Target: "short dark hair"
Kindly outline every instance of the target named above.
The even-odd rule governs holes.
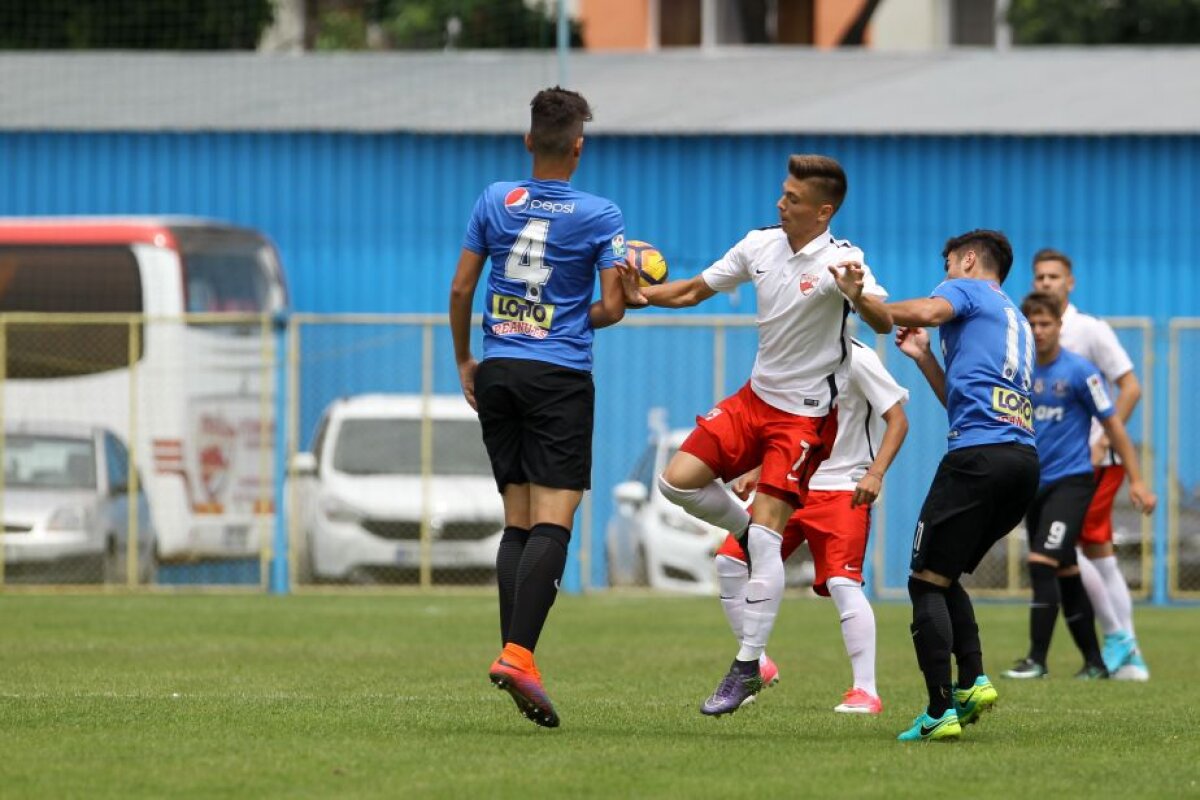
[[[1022,302],[1021,311],[1027,317],[1037,313],[1046,313],[1057,319],[1062,319],[1062,306],[1058,298],[1048,293],[1035,291],[1026,296]]]
[[[790,156],[788,164],[789,173],[798,180],[811,181],[826,201],[833,205],[835,214],[846,197],[848,187],[847,180],[844,170],[836,160],[830,157],[816,154],[795,154]]]
[[[981,229],[976,229],[947,240],[942,253],[943,259],[963,248],[975,247],[978,254],[988,267],[998,275],[999,282],[1003,283],[1010,271],[1013,259],[1012,247],[1006,236],[1000,231]]]
[[[589,104],[583,96],[576,92],[554,86],[537,93],[531,102],[531,120],[530,127],[531,147],[535,154],[549,156],[565,156],[569,154],[576,141],[583,133],[583,124],[593,118]]]
[[[1064,264],[1068,272],[1073,272],[1073,268],[1071,260],[1064,252],[1053,248],[1041,248],[1033,256],[1032,264],[1035,265],[1044,261],[1058,261]]]

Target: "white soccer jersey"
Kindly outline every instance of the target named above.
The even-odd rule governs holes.
[[[895,381],[874,351],[857,340],[852,340],[850,373],[845,392],[838,398],[838,432],[831,455],[824,461],[810,480],[810,489],[825,491],[853,491],[874,460],[886,429],[882,414],[896,404],[908,402],[909,392]]]
[[[1109,324],[1098,318],[1079,312],[1073,304],[1069,304],[1063,314],[1060,341],[1061,346],[1091,361],[1105,377],[1111,386],[1117,379],[1133,370],[1133,363]],[[1103,437],[1103,429],[1094,418],[1089,439],[1093,443]],[[1111,448],[1101,464],[1108,465],[1119,463]]]
[[[864,292],[884,299],[887,295],[866,265],[862,251],[845,240],[836,240],[827,229],[795,253],[781,228],[775,227],[751,232],[701,274],[706,284],[715,291],[729,291],[750,280],[755,284],[757,299],[758,350],[751,377],[752,390],[769,405],[792,414],[815,417],[827,415],[836,390],[841,392],[849,367],[849,339],[844,321],[850,306],[827,268],[848,261],[860,262],[865,270]]]

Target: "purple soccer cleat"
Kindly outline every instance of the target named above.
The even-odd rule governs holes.
[[[750,669],[743,671],[736,662],[720,683],[712,695],[703,702],[700,709],[703,715],[718,716],[735,712],[749,699],[753,697],[763,688],[764,684],[756,660]]]

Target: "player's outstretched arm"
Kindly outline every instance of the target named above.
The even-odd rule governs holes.
[[[470,323],[475,291],[485,263],[485,256],[464,248],[461,252],[452,283],[449,301],[449,319],[462,391],[471,407],[477,409],[474,393],[474,376],[477,365],[470,350]]]
[[[938,327],[954,318],[955,314],[954,309],[950,302],[940,297],[927,297],[884,304],[890,312],[894,324],[902,327],[917,328]]]
[[[1129,494],[1132,504],[1145,515],[1152,514],[1157,502],[1156,496],[1143,482],[1137,454],[1123,424],[1116,413],[1100,422],[1114,449],[1123,462],[1129,478]]]
[[[640,287],[639,294],[646,301],[640,305],[674,308],[694,306],[714,296],[717,292],[708,286],[700,274],[689,279],[682,279],[655,286]],[[635,302],[630,305],[639,305]]]
[[[866,473],[858,482],[851,500],[852,507],[859,505],[870,505],[875,502],[882,489],[882,481],[905,439],[908,431],[908,420],[902,404],[897,402],[881,415],[886,425],[884,434],[874,461],[870,464]]]
[[[946,406],[946,384],[944,370],[931,351],[928,333],[921,327],[903,327],[896,333],[895,344],[903,353],[914,360],[942,405]]]
[[[589,319],[594,330],[614,325],[623,319],[626,307],[626,298],[622,285],[624,277],[622,270],[629,269],[623,265],[600,271],[601,297],[589,307]]]
[[[1127,423],[1140,400],[1142,392],[1140,382],[1132,370],[1123,374],[1114,381],[1116,394],[1113,400],[1115,408],[1115,414],[1123,423]],[[1102,463],[1110,448],[1111,444],[1107,436],[1101,436],[1092,446],[1092,459],[1094,466]]]

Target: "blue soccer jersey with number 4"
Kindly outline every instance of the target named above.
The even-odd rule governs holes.
[[[491,259],[483,320],[483,358],[516,358],[538,360],[587,371],[591,371],[593,330],[587,313],[594,297],[597,272],[623,262],[625,255],[624,222],[619,208],[611,201],[573,189],[568,182],[555,179],[492,183],[475,203],[463,247]]]
[[[932,296],[943,298],[952,305],[956,317],[939,327],[946,374],[946,404],[949,421],[948,446],[950,450],[972,446],[1011,443],[1035,445],[1030,395],[1034,347],[1031,329],[1025,317],[995,282],[962,278],[946,280],[932,291]]]

